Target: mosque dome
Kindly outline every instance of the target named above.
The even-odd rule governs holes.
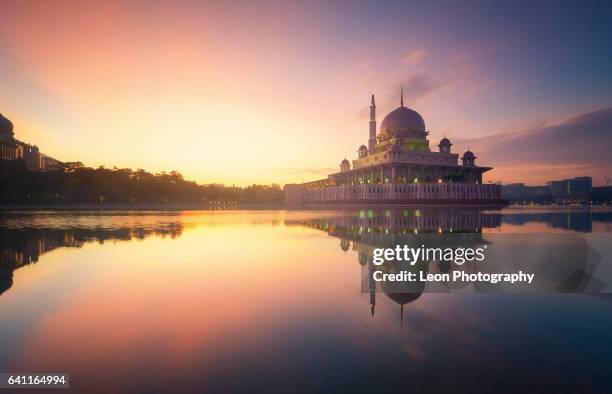
[[[446,138],[444,138],[440,141],[439,145],[449,145],[451,144],[449,139],[445,137]]]
[[[381,289],[386,296],[400,305],[402,305],[414,301],[419,298],[424,291],[425,287],[425,282],[420,281],[412,282],[385,282],[381,282]],[[388,267],[388,273],[397,273],[401,271],[399,263],[395,262],[391,262],[392,266]]]
[[[0,115],[0,135],[7,135],[12,137],[13,135],[13,126],[12,122],[1,114]]]
[[[368,150],[368,149],[365,145],[361,145],[358,150],[362,151],[364,150]]]
[[[380,133],[387,137],[391,137],[396,132],[416,132],[416,134],[420,134],[425,133],[425,122],[419,113],[409,108],[402,106],[400,106],[388,114],[382,121],[380,129]]]
[[[465,158],[475,158],[475,157],[474,153],[469,150],[465,152],[463,156]]]
[[[393,293],[389,292],[389,293],[385,292],[385,295],[389,298],[395,302],[400,305],[404,305],[408,303],[412,302],[419,298],[422,294],[423,293]]]
[[[341,164],[350,164],[350,163],[346,158],[342,160]]]

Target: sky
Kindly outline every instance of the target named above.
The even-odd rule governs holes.
[[[15,138],[38,145],[43,152],[63,161],[81,161],[90,166],[142,168],[154,172],[175,170],[198,182],[244,185],[255,183],[290,183],[319,179],[336,170],[342,158],[355,159],[358,146],[367,142],[370,94],[376,94],[378,122],[399,104],[399,86],[404,86],[406,104],[424,117],[433,149],[444,135],[453,141],[453,152],[475,151],[478,164],[495,167],[484,180],[536,184],[572,176],[593,175],[595,185],[604,183],[601,172],[612,178],[612,157],[607,151],[612,139],[612,2],[545,1],[529,2],[288,1],[50,1],[4,0],[0,12],[0,112],[15,124]]]

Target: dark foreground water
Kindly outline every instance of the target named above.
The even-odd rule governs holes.
[[[440,392],[610,392],[612,380],[612,297],[598,293],[611,291],[600,276],[612,257],[604,250],[610,239],[612,215],[609,211],[551,209],[488,211],[469,209],[410,209],[404,210],[317,211],[117,212],[0,212],[0,372],[66,372],[71,374],[71,391],[108,393],[205,392]],[[449,289],[445,295],[371,288],[368,281],[372,248],[446,237],[459,233],[464,243],[497,246],[520,265],[524,252],[544,242],[558,242],[557,255],[572,279],[539,294],[490,294],[473,293],[484,289],[471,286]],[[588,251],[577,257],[562,248],[575,239],[588,239]],[[555,279],[556,271],[547,269],[546,259],[538,254],[539,272]],[[448,268],[431,261],[429,272]],[[582,294],[555,294],[554,288]]]

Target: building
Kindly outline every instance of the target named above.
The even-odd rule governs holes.
[[[5,160],[10,160],[23,159],[28,169],[33,170],[42,170],[63,169],[64,163],[41,152],[37,146],[22,142],[14,138],[13,126],[12,122],[0,113],[0,159]]]
[[[598,187],[592,187],[591,200],[594,202],[601,203],[612,204],[612,186],[602,186]]]
[[[0,115],[0,159],[5,160],[13,160],[18,159],[23,157],[23,149],[17,142],[14,138],[13,126],[12,122],[1,114]]]
[[[528,186],[523,183],[513,183],[511,184],[502,185],[502,197],[510,202],[525,203],[541,203],[550,202],[552,199],[549,186]]]
[[[299,185],[287,185],[285,189],[289,204],[315,203],[379,203],[390,204],[425,203],[490,204],[499,205],[505,202],[501,197],[501,189],[499,185],[483,184],[483,173],[492,168],[476,165],[476,155],[468,149],[462,156],[452,151],[452,143],[448,138],[444,138],[438,143],[436,152],[431,150],[428,138],[429,133],[420,114],[404,105],[402,91],[400,97],[400,106],[386,116],[377,130],[375,97],[371,97],[368,146],[362,145],[357,150],[357,158],[351,162],[344,158],[340,164],[340,170],[323,179]]]
[[[33,170],[44,170],[42,171],[57,169],[64,169],[64,163],[56,159],[41,152],[37,146],[26,143],[16,140],[18,144],[22,147],[23,154],[23,158],[25,162],[28,169]]]
[[[577,177],[570,179],[566,179],[558,181],[552,181],[548,183],[554,201],[566,203],[579,203],[590,202],[592,187],[592,178],[587,176],[582,177]]]
[[[84,165],[83,163],[79,161],[74,161],[76,162],[66,162],[64,163],[64,167],[66,170],[67,171],[74,171],[75,169],[84,167]]]

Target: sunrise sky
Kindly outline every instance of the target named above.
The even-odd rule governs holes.
[[[407,105],[422,114],[431,133],[432,146],[445,135],[454,142],[453,151],[461,153],[469,146],[478,156],[477,163],[496,167],[485,180],[534,184],[574,175],[592,175],[596,184],[604,183],[598,168],[612,177],[612,72],[612,2],[512,2],[491,4],[474,2],[365,2],[181,1],[3,1],[0,13],[0,112],[14,122],[16,138],[39,145],[42,151],[63,161],[82,161],[91,166],[144,168],[151,171],[176,170],[201,183],[237,184],[301,182],[320,178],[335,170],[343,157],[355,158],[358,145],[367,142],[369,97],[373,92],[377,98],[379,120],[398,105],[399,85],[403,83]]]

